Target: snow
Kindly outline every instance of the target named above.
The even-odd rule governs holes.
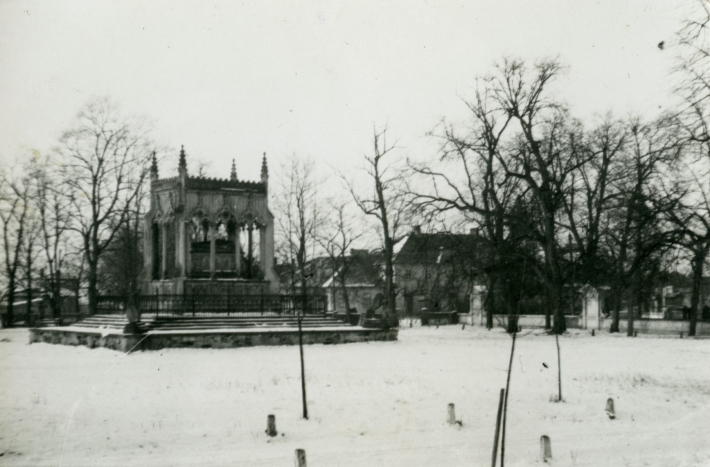
[[[310,421],[302,420],[298,347],[258,347],[235,349],[169,349],[128,355],[103,349],[28,343],[28,331],[0,330],[0,466],[291,466],[296,448],[305,448],[309,466],[455,466],[490,465],[499,389],[504,386],[511,339],[501,331],[443,326],[401,328],[398,342],[306,346],[305,351]],[[522,336],[516,344],[509,404],[506,450],[506,466],[544,465],[538,460],[540,435],[550,435],[554,466],[710,466],[710,340],[635,338],[578,332],[561,338],[564,403],[548,402],[557,392],[555,338],[537,333]],[[447,403],[455,403],[456,416],[464,426],[446,426]],[[267,414],[276,414],[277,438],[269,438],[265,433]],[[610,420],[605,413],[607,397],[615,398],[616,420]]]

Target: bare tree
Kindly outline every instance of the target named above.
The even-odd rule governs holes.
[[[333,265],[332,285],[334,289],[337,283],[343,298],[346,316],[346,320],[350,323],[350,305],[347,284],[348,275],[350,271],[351,261],[347,254],[354,243],[364,235],[364,230],[357,230],[352,220],[353,218],[347,211],[348,203],[343,202],[330,204],[330,209],[326,216],[326,220],[317,238],[318,242],[328,255]],[[334,310],[335,308],[336,294],[333,290]]]
[[[4,326],[9,327],[13,325],[14,317],[14,305],[19,279],[18,275],[22,261],[22,255],[28,216],[30,215],[29,202],[30,186],[26,177],[16,172],[0,174],[0,181],[2,185],[2,191],[0,191],[0,222],[2,222],[3,248],[4,265],[3,272],[7,281],[7,310],[4,316]]]
[[[78,114],[76,126],[63,134],[56,152],[64,164],[63,181],[70,190],[69,211],[71,218],[70,228],[80,234],[87,267],[87,286],[90,314],[95,313],[97,300],[98,268],[102,254],[109,248],[118,233],[130,216],[131,207],[142,192],[141,188],[147,177],[152,145],[148,136],[151,128],[145,120],[121,115],[117,106],[108,97],[91,100]]]
[[[573,241],[571,245],[578,254],[576,260],[572,266],[576,268],[574,272],[579,282],[596,286],[605,285],[610,265],[603,249],[602,235],[604,227],[608,222],[608,216],[617,201],[621,198],[622,194],[617,188],[623,174],[622,170],[624,153],[629,140],[628,125],[607,115],[597,127],[585,133],[583,140],[575,141],[574,155],[582,160],[577,171],[572,174],[563,202],[566,219],[563,223],[565,228],[570,234]]]
[[[26,291],[26,313],[28,321],[32,321],[33,313],[34,288],[37,271],[37,260],[41,252],[37,248],[41,232],[41,222],[34,205],[33,200],[33,188],[30,188],[27,194],[27,201],[29,205],[29,215],[26,217],[24,239],[22,246],[22,252],[24,259],[21,265]],[[35,181],[29,180],[27,182],[30,186],[34,185]]]
[[[407,205],[406,192],[403,173],[396,168],[392,158],[392,152],[397,146],[387,144],[387,131],[386,127],[380,130],[373,128],[373,152],[371,156],[364,156],[366,164],[366,174],[372,190],[372,195],[363,194],[365,190],[357,188],[353,181],[347,181],[350,192],[356,204],[365,215],[373,217],[377,219],[383,247],[386,309],[384,320],[386,326],[391,326],[397,318],[396,307],[396,293],[394,279],[394,247],[401,239],[401,229],[407,217]]]
[[[32,191],[31,196],[33,208],[39,220],[39,247],[41,251],[43,266],[40,270],[40,282],[47,293],[53,318],[59,318],[61,311],[61,270],[69,246],[66,242],[69,224],[68,208],[70,201],[65,185],[59,181],[55,174],[56,168],[49,158],[32,161],[29,172],[32,182]]]
[[[680,148],[672,121],[662,119],[648,124],[642,124],[637,118],[629,121],[629,146],[623,157],[623,163],[616,169],[621,175],[615,183],[619,196],[613,206],[603,232],[605,248],[609,255],[612,281],[611,294],[614,299],[611,332],[619,332],[619,314],[622,297],[627,290],[631,292],[631,301],[628,312],[628,335],[633,335],[634,310],[639,314],[641,309],[643,288],[651,283],[650,276],[656,275],[660,257],[670,244],[669,231],[662,226],[662,213],[674,204],[674,199],[664,188],[664,180],[670,176],[670,172],[677,161]]]
[[[593,156],[587,151],[579,151],[583,132],[581,125],[569,116],[567,110],[550,95],[549,84],[561,71],[562,67],[556,60],[539,61],[530,71],[522,61],[505,59],[497,68],[496,72],[480,81],[484,85],[477,91],[476,99],[468,104],[473,116],[474,125],[469,137],[458,137],[451,129],[445,132],[445,156],[459,159],[464,169],[460,181],[426,168],[418,169],[419,173],[430,176],[444,188],[443,192],[435,185],[435,194],[415,197],[415,203],[429,203],[441,209],[456,209],[474,214],[481,224],[494,253],[490,265],[502,265],[509,261],[527,261],[528,266],[547,288],[546,324],[549,328],[549,311],[553,310],[555,318],[554,332],[560,333],[566,329],[562,304],[564,287],[571,278],[559,244],[564,228],[561,222],[564,211],[564,200],[574,173]],[[507,309],[517,308],[511,298],[517,296],[508,291],[499,295],[508,298]],[[499,286],[495,276],[489,274],[489,289],[492,293]],[[538,255],[537,248],[544,259],[542,263],[535,260]],[[509,235],[513,230],[520,234],[515,239]],[[523,242],[527,243],[526,248],[520,248]],[[498,295],[489,293],[489,299]]]
[[[702,279],[706,259],[710,252],[710,172],[710,6],[706,1],[694,1],[695,9],[677,34],[679,45],[677,73],[683,79],[675,91],[683,100],[683,106],[678,114],[677,122],[680,126],[683,136],[688,142],[685,153],[687,172],[685,184],[690,187],[689,192],[680,202],[677,209],[668,212],[671,221],[681,233],[681,245],[690,253],[693,285],[691,299],[690,335],[695,335]]]
[[[296,293],[297,284],[300,284],[300,294],[307,298],[309,294],[310,273],[306,270],[308,263],[317,244],[316,240],[319,228],[322,224],[322,217],[318,205],[318,191],[319,182],[316,177],[314,161],[307,159],[301,159],[293,155],[288,163],[282,166],[281,185],[283,192],[277,199],[276,208],[280,214],[278,218],[282,250],[291,266],[291,280],[292,292]]]
[[[515,248],[522,240],[516,237],[528,228],[517,229],[510,227],[526,222],[526,214],[520,211],[523,192],[519,181],[506,175],[501,160],[501,152],[505,144],[504,138],[513,116],[501,112],[494,98],[493,77],[489,76],[478,80],[475,98],[464,102],[470,111],[470,123],[461,130],[451,123],[442,122],[441,131],[433,133],[442,141],[438,166],[435,170],[430,164],[409,164],[410,170],[416,175],[423,177],[423,183],[418,183],[416,192],[410,193],[415,211],[427,217],[443,214],[453,211],[461,213],[465,219],[481,226],[481,251],[477,258],[479,272],[485,272],[487,294],[485,304],[487,329],[493,328],[493,313],[515,310],[519,294],[502,290],[514,284],[517,291],[519,283],[510,280],[511,273],[520,269],[518,263],[525,258]]]

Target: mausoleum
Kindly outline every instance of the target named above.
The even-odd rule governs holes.
[[[280,281],[274,271],[274,217],[268,207],[268,169],[265,153],[262,161],[260,181],[246,181],[238,179],[234,159],[229,179],[192,176],[188,174],[185,147],[180,150],[177,177],[159,178],[157,159],[154,153],[150,174],[150,208],[145,216],[144,229],[144,270],[142,274],[143,294],[150,295],[239,295],[278,294]]]

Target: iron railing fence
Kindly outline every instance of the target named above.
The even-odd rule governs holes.
[[[297,315],[301,314],[310,315],[325,315],[326,309],[326,300],[324,296],[316,296],[256,295],[228,295],[140,295],[135,298],[136,305],[142,314],[158,317],[165,316],[196,316],[200,317],[221,316],[268,316]],[[114,296],[104,295],[97,298],[96,314],[121,314],[125,313],[128,301],[125,296]]]

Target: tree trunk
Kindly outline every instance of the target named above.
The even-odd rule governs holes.
[[[612,317],[612,322],[610,330],[611,333],[619,333],[620,309],[621,301],[620,292],[617,290],[612,299],[613,304]]]
[[[88,271],[87,278],[88,282],[87,286],[88,304],[88,315],[92,316],[96,313],[97,303],[97,292],[98,278],[97,273],[98,265],[98,261],[92,259],[88,261]]]
[[[350,314],[350,307],[348,294],[346,284],[346,279],[344,275],[341,275],[340,280],[340,284],[343,295],[346,317],[347,322],[350,323],[351,319]],[[343,266],[343,273],[346,267]],[[335,291],[333,295],[335,301]]]
[[[7,309],[5,315],[5,326],[9,328],[13,326],[14,322],[14,311],[15,289],[16,287],[14,275],[11,275],[8,280]]]
[[[26,323],[33,325],[32,312],[32,298],[33,300],[32,288],[33,284],[32,283],[32,252],[33,248],[30,240],[27,247],[26,268],[27,294],[27,314]]]
[[[705,258],[707,254],[707,248],[701,248],[696,251],[692,261],[692,284],[691,305],[689,329],[688,337],[696,336],[697,318],[699,313],[700,295]]]
[[[634,309],[636,305],[635,300],[636,302],[636,297],[633,289],[630,295],[630,300],[629,305],[627,308],[627,337],[633,337],[634,328]]]
[[[553,284],[552,305],[554,308],[554,316],[553,329],[552,331],[556,334],[560,334],[566,331],[566,325],[563,306],[562,308],[561,304],[562,292],[560,289],[559,284]]]
[[[553,306],[553,302],[551,298],[551,293],[549,287],[545,287],[546,295],[546,300],[547,302],[545,308],[545,330],[551,330],[552,327],[551,322],[551,315],[550,311]]]
[[[33,297],[32,288],[32,277],[31,270],[30,265],[31,267],[31,260],[28,265],[27,284],[27,290],[26,325],[28,324],[33,325],[34,323],[32,317],[32,301]]]
[[[493,315],[496,304],[496,290],[495,292],[496,284],[495,273],[492,273],[489,281],[489,285],[486,297],[486,328],[490,331],[493,327]]]

